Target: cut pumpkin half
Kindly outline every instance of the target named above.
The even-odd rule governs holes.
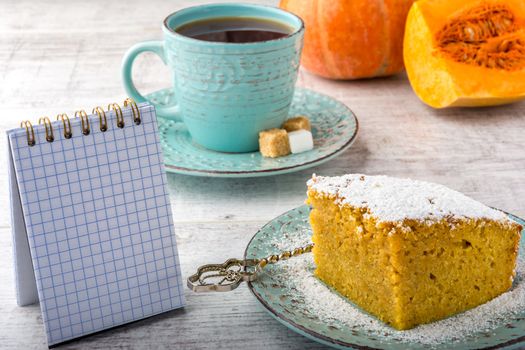
[[[415,92],[422,101],[435,108],[458,106],[485,106],[509,103],[525,98],[525,0],[467,0],[459,2],[454,0],[421,0],[414,3],[408,15],[404,41],[404,60],[410,82]]]

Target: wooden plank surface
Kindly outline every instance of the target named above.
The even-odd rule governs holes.
[[[394,175],[438,182],[463,192],[485,203],[525,217],[525,103],[482,109],[453,109],[437,111],[423,105],[413,93],[404,74],[389,78],[344,82],[321,79],[301,70],[298,84],[341,100],[355,112],[360,122],[360,133],[354,146],[338,158],[318,167],[293,174],[255,179],[219,179],[169,175],[168,179],[184,278],[202,264],[221,261],[228,257],[240,257],[251,236],[266,222],[281,213],[303,203],[305,196],[305,182],[313,172],[325,175],[338,175],[350,172]],[[36,120],[41,115],[53,115],[122,100],[125,96],[120,79],[120,63],[125,50],[138,41],[161,38],[161,22],[166,15],[180,8],[196,4],[200,1],[102,1],[77,2],[47,0],[38,2],[7,0],[0,3],[0,135],[4,158],[6,154],[5,130],[16,127],[22,119]],[[188,307],[182,311],[176,311],[73,342],[63,348],[180,348],[211,349],[223,348],[308,349],[322,347],[286,329],[268,315],[243,286],[233,293],[198,295],[187,292]],[[0,342],[2,348],[45,348],[45,337],[38,306],[16,307],[14,295],[6,170],[4,166],[0,170],[0,247]],[[150,92],[170,85],[169,71],[155,56],[146,54],[139,58],[134,75],[141,92]],[[275,4],[273,0],[252,2]]]

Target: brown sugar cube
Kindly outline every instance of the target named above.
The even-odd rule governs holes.
[[[287,120],[282,126],[282,128],[289,132],[293,131],[302,130],[306,130],[311,131],[311,125],[309,119],[305,116],[297,116],[295,117]]]
[[[266,130],[259,133],[259,145],[261,154],[265,157],[275,158],[287,155],[291,153],[287,130],[275,128],[273,129]]]

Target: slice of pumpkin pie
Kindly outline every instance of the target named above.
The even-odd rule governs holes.
[[[315,274],[324,282],[362,308],[396,329],[408,329],[420,324],[438,320],[480,305],[508,290],[512,285],[520,235],[522,227],[509,219],[505,213],[488,207],[460,193],[441,185],[418,181],[381,176],[352,174],[338,177],[313,176],[308,182],[308,202],[312,207],[310,220],[313,231]]]

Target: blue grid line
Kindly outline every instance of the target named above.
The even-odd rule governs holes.
[[[60,265],[62,264],[59,263],[55,264],[51,264],[48,266],[43,267],[42,269],[46,269],[51,271],[56,266],[62,266]],[[151,248],[153,249],[147,250],[142,250],[142,253],[146,254],[153,253],[158,250]],[[88,268],[90,268],[94,269],[95,271],[98,266],[102,266],[102,264],[94,264]],[[64,282],[62,283],[56,283],[55,282],[54,287],[63,286],[67,283]],[[175,258],[175,255],[165,254],[166,259],[169,258]],[[113,262],[115,263],[125,259],[121,258],[121,259],[117,259],[109,261],[107,262]],[[64,272],[78,272],[78,270],[72,269]],[[125,269],[114,269],[116,270],[113,272],[119,273],[117,272],[122,271]],[[69,262],[73,263],[80,259],[76,259],[68,261]],[[42,279],[47,279],[47,278],[51,279],[51,276],[44,276],[46,277],[42,277]],[[128,247],[124,247],[124,248],[128,248],[131,246],[126,246]],[[142,265],[146,264],[144,263],[139,264]],[[139,265],[136,265],[137,268]],[[163,249],[166,250],[166,248]],[[100,254],[103,255],[105,254]],[[141,275],[136,275],[139,276]],[[47,299],[42,299],[45,300]]]
[[[65,160],[60,162],[55,162],[54,165],[69,165],[69,161]],[[91,159],[91,157],[87,156],[79,156],[76,161]],[[89,166],[82,167],[81,169],[88,169],[99,168],[100,164],[89,167]],[[30,161],[34,159],[30,156],[23,158],[19,158],[20,162],[21,161],[27,160]],[[131,160],[143,159],[143,156],[138,155],[138,156],[128,158]],[[25,167],[21,166],[20,170],[31,170],[32,166]],[[154,146],[154,142],[146,143],[145,142],[144,146]],[[43,179],[46,176],[42,176],[36,177],[35,175],[35,180]],[[64,172],[57,173],[57,175],[62,174],[67,174],[69,171],[62,171]],[[117,140],[123,142],[126,141],[126,138],[121,138]],[[88,137],[93,134],[83,136]],[[108,164],[110,163],[102,163],[102,165]],[[137,169],[141,166],[137,167],[131,169]]]
[[[177,306],[173,304],[173,300],[178,296],[178,303],[184,304],[184,294],[181,283],[176,282],[175,286],[177,290],[176,296],[171,294],[171,289],[169,289],[170,293],[170,299],[172,308]],[[174,256],[175,267],[180,265],[179,259],[178,252],[176,248],[175,235],[171,234],[173,235],[169,235],[170,240],[169,245],[164,249],[171,249]],[[160,164],[164,164],[163,155],[162,150],[160,144],[160,137],[158,133],[154,134],[156,151],[159,157]],[[170,214],[171,212],[171,205],[169,199],[168,194],[165,190],[163,193],[165,203],[167,203]],[[167,175],[165,172],[161,172],[162,182],[167,185]],[[168,214],[168,224],[172,226],[174,225],[172,216]],[[158,213],[159,207],[158,205],[156,209]]]
[[[147,197],[141,200],[137,200],[137,202],[145,202],[148,200],[153,200],[153,199],[157,200],[164,199],[163,194],[155,196]],[[32,225],[42,225],[56,222],[56,220],[48,220],[44,221],[37,221]],[[51,210],[41,211],[34,211],[30,209],[28,211],[29,214],[47,212],[51,212]],[[94,213],[98,211],[94,207],[93,210],[86,210],[83,214],[89,214]],[[58,218],[59,220],[71,218],[77,216],[73,214],[74,215],[63,216]],[[110,206],[106,206],[106,209],[115,209],[119,207],[118,205],[114,205]],[[135,193],[135,191],[129,191],[121,193],[122,195]],[[53,200],[65,197],[63,196],[58,196],[56,197],[51,197],[50,200]],[[137,209],[136,211],[130,212],[130,214],[135,214],[141,212]],[[150,190],[148,189],[154,190],[156,186],[152,186],[144,190]],[[159,207],[169,207],[169,204],[162,204],[164,205],[159,205]],[[100,199],[114,198],[111,196],[105,196]],[[35,202],[28,203],[28,205],[38,203],[41,201],[33,201]],[[86,192],[84,191],[72,193],[75,194],[80,194]],[[94,221],[87,221],[86,224],[96,222]],[[36,236],[41,235],[37,233]]]
[[[111,261],[106,261],[104,265],[104,274],[107,282],[107,275],[106,264],[112,262],[115,269],[116,271],[116,266],[115,259],[114,250],[111,238],[109,241],[109,246],[111,247],[112,259]],[[110,303],[111,317],[113,325],[115,322],[115,314],[112,303]],[[98,156],[105,156],[109,165],[109,161],[108,152],[103,152],[100,155],[97,151],[97,159],[101,159]],[[109,176],[109,180],[112,188],[114,187],[113,182],[113,176]],[[101,133],[104,137],[104,139],[107,135],[111,135],[112,134]],[[109,286],[107,286],[108,290],[109,292]]]
[[[142,121],[139,126],[127,121],[123,129],[117,128],[114,113],[107,113],[110,130],[100,133],[98,119],[90,119],[92,134],[84,135],[75,131],[81,120],[72,119],[73,138],[67,140],[62,137],[62,122],[54,122],[55,142],[45,142],[43,126],[35,126],[36,145],[28,148],[25,130],[16,129],[9,132],[23,209],[48,341],[50,345],[182,306],[184,302],[180,269],[174,236],[171,208],[166,190],[166,176],[164,172],[154,109],[148,105],[139,105]],[[129,119],[132,114],[131,108],[123,108],[124,117]],[[109,186],[103,179],[110,173]]]
[[[169,291],[173,288],[170,287],[168,287],[158,291],[160,295],[160,292]],[[132,311],[133,309],[134,308],[130,308],[128,309],[124,309],[121,311]],[[136,298],[131,298],[129,299],[124,299],[121,301],[129,301],[133,299],[138,299]],[[150,306],[155,304],[156,303],[153,303],[149,304],[145,304],[145,306]],[[101,305],[102,306],[109,306],[110,304],[111,303],[109,303]],[[70,314],[73,316],[74,315],[78,315],[81,313],[79,312],[77,313]],[[149,316],[149,314],[145,313],[144,312],[145,317]],[[48,321],[53,321],[58,319],[51,319]],[[56,328],[54,329],[49,329],[52,330],[56,330],[60,328]],[[110,295],[108,294],[106,295],[101,295],[104,296]],[[74,323],[76,324],[80,324],[80,322],[78,323]]]
[[[170,289],[168,287],[169,301],[170,299],[170,303],[173,298],[173,296]],[[155,209],[157,218],[160,215],[158,206]],[[158,148],[158,142],[157,144],[157,152],[160,153],[160,150]],[[155,264],[157,265],[158,262],[155,262]],[[171,241],[171,235],[170,237],[170,241]],[[160,283],[159,285],[159,290],[160,288]],[[157,266],[157,270],[159,267]],[[172,242],[169,243],[173,244],[172,243]]]
[[[34,247],[37,248],[44,246],[49,246],[49,244],[58,245],[59,245],[67,240],[65,239],[60,239],[52,241],[48,244],[43,244],[40,242],[34,244]],[[164,225],[159,224],[159,226],[157,227],[153,227],[153,229],[164,228],[169,228],[170,224],[169,223]],[[46,237],[45,233],[37,235],[34,237],[39,239],[42,237]],[[87,234],[79,235],[78,238],[84,238],[90,235],[89,234],[88,232]],[[156,223],[156,219],[148,219],[149,224],[150,223]],[[138,223],[132,223],[132,226],[140,226],[140,223],[136,222]],[[86,244],[80,245],[80,242],[78,247],[82,248],[86,246],[88,245]],[[105,243],[110,241],[102,239],[100,242]],[[63,229],[57,232],[62,232],[66,230]],[[81,225],[82,227],[86,226],[87,228],[87,225]],[[137,213],[140,211],[136,211],[133,213]],[[51,238],[55,240],[55,237]],[[95,223],[97,222],[92,222]]]
[[[68,238],[66,238],[66,241],[68,249],[69,259],[70,259],[67,263],[71,264],[72,271],[73,270],[73,266],[71,254],[71,251]],[[75,226],[74,228],[76,236],[78,237],[78,226],[77,217],[75,216],[74,215],[73,219]],[[65,154],[64,147],[64,143],[60,143],[60,148],[61,148],[60,152],[61,154]],[[77,302],[79,298],[78,290],[77,288],[75,291],[76,297]],[[64,206],[62,197],[60,197],[61,208],[65,207]],[[69,182],[67,183],[68,189],[70,192],[71,190],[71,186]],[[82,331],[83,332],[85,332],[84,325],[81,325]],[[48,305],[46,305],[46,311],[49,312]],[[67,310],[70,312],[71,314],[71,310]],[[55,168],[56,170],[56,166],[55,164]],[[58,178],[58,175],[54,175],[57,176]],[[82,266],[83,268],[83,263]]]
[[[86,148],[85,142],[86,138],[82,138],[82,148],[78,148],[74,149],[75,159],[78,159],[78,151]],[[90,307],[89,312],[90,317],[88,321],[92,327],[88,329],[94,329],[95,327],[93,321],[93,313]],[[91,260],[91,264],[95,265],[93,258],[93,253],[90,244],[85,248],[89,248],[89,253]],[[79,291],[80,288],[76,288],[76,299],[78,303],[82,302]],[[71,197],[71,203],[72,201],[72,192],[71,182],[67,181],[69,193],[69,197]],[[75,222],[77,237],[79,237],[80,242],[80,236],[78,230],[79,224],[75,215]],[[81,266],[84,279],[86,274],[85,264],[82,263]],[[82,203],[82,212],[86,213],[85,203]],[[73,259],[71,259],[71,263],[73,272],[76,270],[73,267]],[[85,334],[86,329],[82,326],[82,330]],[[80,244],[79,245],[79,249],[81,249]],[[89,305],[89,298],[87,301]],[[89,136],[88,134],[83,136]],[[99,299],[99,305],[100,303],[100,297]],[[87,283],[86,288],[87,290]],[[56,169],[56,163],[55,166]]]
[[[136,261],[134,248],[132,248],[133,252],[134,259],[133,260],[135,272],[137,269],[137,261]],[[130,148],[130,144],[129,146],[128,141],[127,139],[124,141],[128,150]],[[140,307],[143,314],[144,314],[144,309],[142,301],[141,300]],[[129,209],[126,205],[125,211],[126,209],[126,215],[129,216],[130,214]],[[136,204],[137,200],[135,193],[133,193],[133,199]],[[128,167],[131,168],[131,164],[129,158],[127,159]],[[119,170],[122,171],[121,167],[120,166],[120,161],[119,163]],[[132,316],[133,314],[133,308],[131,308],[132,310]],[[140,290],[140,284],[138,287],[139,287]],[[149,162],[148,160],[148,164],[149,166]],[[137,275],[137,279],[138,281],[138,277]]]
[[[152,304],[153,303],[151,287],[150,286],[149,274],[146,274],[146,279],[148,287],[149,293],[148,292],[149,296],[150,304]],[[141,169],[139,170],[140,174],[140,179],[142,188],[144,188],[144,180],[142,175],[142,171]],[[144,305],[145,306],[142,299],[141,302],[141,309],[145,310],[144,309]],[[136,135],[134,132],[134,139],[136,139]],[[148,215],[148,212],[146,212],[146,215]],[[147,269],[146,267],[146,272],[148,272]],[[144,241],[141,242],[144,243]]]
[[[43,322],[47,325],[47,306],[41,303],[40,305],[42,313]],[[41,261],[37,260],[36,262],[37,266],[34,267],[35,277],[37,281],[41,279],[39,266]],[[37,196],[39,210],[38,215],[43,221],[39,197],[39,192],[35,195]],[[53,284],[52,289],[53,287],[54,302],[57,303],[57,299],[55,287]],[[35,168],[31,168],[32,172],[33,178],[35,177]],[[34,245],[34,241],[30,240],[30,247]],[[47,245],[45,248],[45,254],[48,255]],[[62,330],[59,331],[62,338],[64,336]],[[17,148],[17,155],[20,149],[21,148]],[[25,197],[21,192],[21,197],[23,198]],[[41,155],[40,151],[36,156]],[[47,244],[47,237],[44,238]],[[30,220],[26,220],[26,225]],[[15,170],[16,168],[16,160],[15,162]],[[33,261],[35,265],[35,261],[33,260]],[[18,173],[17,176],[19,179]],[[19,186],[20,188],[20,183]],[[40,298],[40,293],[39,296]]]
[[[88,304],[91,305],[92,300],[96,299],[98,302],[98,306],[101,307],[102,303],[100,292],[97,291],[95,298],[90,298],[88,292],[89,288],[86,280],[85,284],[85,288],[76,291],[81,293],[85,291],[86,300],[79,300],[78,302],[88,301]],[[86,140],[90,140],[94,137],[92,132],[88,135],[84,135],[87,137],[82,138],[82,148],[77,151],[83,155],[87,155],[85,151],[89,148],[86,144]],[[90,244],[91,265],[93,269],[93,278],[96,278],[95,270],[97,265],[95,262],[92,246]],[[94,330],[97,328],[94,321],[99,319],[98,317],[94,317],[92,307],[89,308],[91,321]],[[95,221],[97,228],[96,234],[98,238],[98,244],[102,251],[102,246],[100,242],[100,227],[98,221]],[[78,154],[76,149],[75,154],[75,159],[77,160],[77,164],[80,159],[86,159],[87,157],[82,157]],[[86,217],[87,213],[86,209],[86,203],[85,200],[82,204],[82,211]],[[92,183],[90,181],[89,186],[89,193],[92,193],[93,189]],[[67,181],[71,186],[71,180],[68,175]],[[82,189],[82,186],[78,186],[80,191],[88,189]],[[85,267],[84,270],[84,279],[86,279]],[[102,266],[105,274],[106,274],[105,266]],[[89,172],[91,169],[83,169]],[[70,193],[71,197],[76,193]],[[88,236],[91,234],[86,230]],[[95,144],[93,142],[89,147]],[[73,204],[73,198],[71,198],[71,201]],[[80,244],[78,249],[82,249],[81,248]],[[86,226],[89,223],[85,222]],[[80,179],[80,176],[77,177]],[[95,157],[97,156],[95,153]],[[87,165],[87,159],[86,162]]]
[[[141,274],[137,274],[136,276],[131,276],[131,278],[148,277],[146,276],[150,273],[146,272]],[[87,287],[87,284],[86,287],[77,289],[76,292],[78,293],[82,292],[87,291],[93,287]],[[147,281],[144,283],[138,283],[137,285],[138,287],[143,286],[147,286],[149,282]],[[127,269],[122,269],[111,272],[116,275],[121,271],[125,271]],[[70,283],[62,283],[64,284],[55,285],[55,287],[59,287],[68,285]],[[53,296],[51,299],[62,296],[67,295],[65,294],[58,294],[57,296]],[[167,266],[163,268],[158,269],[161,270],[166,270],[170,269],[170,266]],[[104,295],[109,295],[110,291],[105,294],[99,294],[99,297],[106,296]],[[145,270],[146,263],[145,263],[143,264],[137,265],[137,267],[142,267],[143,265]],[[49,310],[54,309],[57,307],[55,306],[51,306],[47,309]],[[80,298],[79,301],[82,301],[89,300],[89,298],[87,299]],[[48,299],[43,299],[42,301],[49,301],[49,297]],[[90,277],[87,279],[92,278],[96,278],[94,277]]]

